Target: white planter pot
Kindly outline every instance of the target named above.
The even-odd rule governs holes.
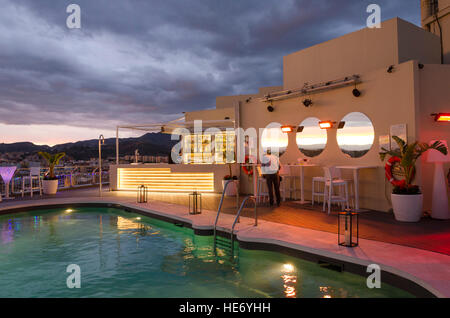
[[[226,191],[225,192],[225,196],[228,197],[232,197],[237,195],[237,180],[233,180],[227,187]],[[225,184],[230,181],[228,180],[222,180],[223,189],[224,187],[225,189]]]
[[[411,195],[405,195],[391,194],[391,197],[395,219],[402,222],[418,222],[421,218],[423,214],[423,194]]]
[[[44,194],[53,195],[57,193],[58,187],[58,180],[43,180],[42,183],[43,190]]]

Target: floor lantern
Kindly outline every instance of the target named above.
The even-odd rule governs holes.
[[[138,187],[137,198],[137,203],[147,203],[148,201],[148,188],[144,185],[142,185]]]
[[[189,214],[193,215],[200,214],[201,214],[202,210],[202,202],[201,193],[194,191],[193,193],[189,194]]]
[[[427,163],[434,163],[435,166],[434,171],[433,185],[432,206],[432,210],[431,214],[432,218],[445,220],[450,218],[450,213],[448,205],[448,191],[445,179],[443,164],[450,161],[450,154],[445,155],[434,149],[429,149],[427,156]],[[441,141],[448,149],[446,140],[441,140]],[[431,141],[430,144],[432,144],[436,141]]]
[[[345,212],[339,212],[338,219],[338,243],[340,246],[351,247],[355,247],[359,245],[359,214],[350,210],[346,210]]]

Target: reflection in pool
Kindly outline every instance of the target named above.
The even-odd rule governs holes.
[[[322,268],[314,263],[272,252],[247,250],[236,247],[237,256],[232,260],[224,249],[215,255],[212,248],[212,238],[194,235],[192,230],[117,209],[116,208],[73,208],[70,213],[62,209],[55,209],[0,216],[0,297],[217,297],[404,297],[410,294],[385,284],[379,289],[371,290],[366,287],[366,279],[349,273],[341,273]],[[78,264],[81,269],[81,289],[69,289],[65,283],[70,274],[65,271],[69,264]]]

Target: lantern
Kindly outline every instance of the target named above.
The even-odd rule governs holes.
[[[358,246],[359,242],[359,217],[358,213],[350,211],[349,209],[344,212],[340,212],[338,216],[338,244],[342,246],[349,247],[354,247]]]
[[[147,192],[148,194],[147,187],[144,185],[142,185],[138,187],[137,198],[137,203],[147,203]]]
[[[189,194],[189,214],[193,215],[200,214],[201,214],[202,210],[202,206],[201,193],[194,191],[193,193]]]

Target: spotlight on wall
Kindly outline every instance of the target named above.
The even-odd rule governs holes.
[[[249,103],[252,99],[252,97],[250,97],[246,99],[246,103]]]
[[[450,113],[435,113],[430,115],[433,116],[435,121],[438,122],[450,122]]]
[[[420,63],[419,62],[418,67],[419,69],[423,69],[424,68],[424,64]]]
[[[394,70],[394,65],[393,65],[389,66],[389,68],[387,70],[388,73],[392,73]]]
[[[323,121],[319,122],[319,127],[322,129],[329,129],[333,128],[333,127],[335,123],[336,122],[328,121]]]
[[[268,112],[274,112],[274,110],[275,110],[273,106],[272,107],[271,105],[267,107]]]
[[[343,129],[345,126],[346,122],[345,121],[341,121],[340,123],[339,121],[338,129]]]
[[[230,117],[225,117],[224,120],[230,120]]]
[[[302,102],[305,107],[311,107],[313,105],[313,101],[310,99],[304,99],[303,102]]]
[[[359,97],[361,96],[361,92],[356,88],[355,89],[354,88],[352,92],[354,96],[355,97]]]
[[[285,125],[281,127],[282,132],[285,133],[292,133],[294,130],[294,126],[289,125]]]
[[[299,126],[297,129],[297,133],[302,133],[304,129],[304,126]]]
[[[160,132],[163,133],[165,132],[165,127],[163,126],[161,126],[161,128]]]

